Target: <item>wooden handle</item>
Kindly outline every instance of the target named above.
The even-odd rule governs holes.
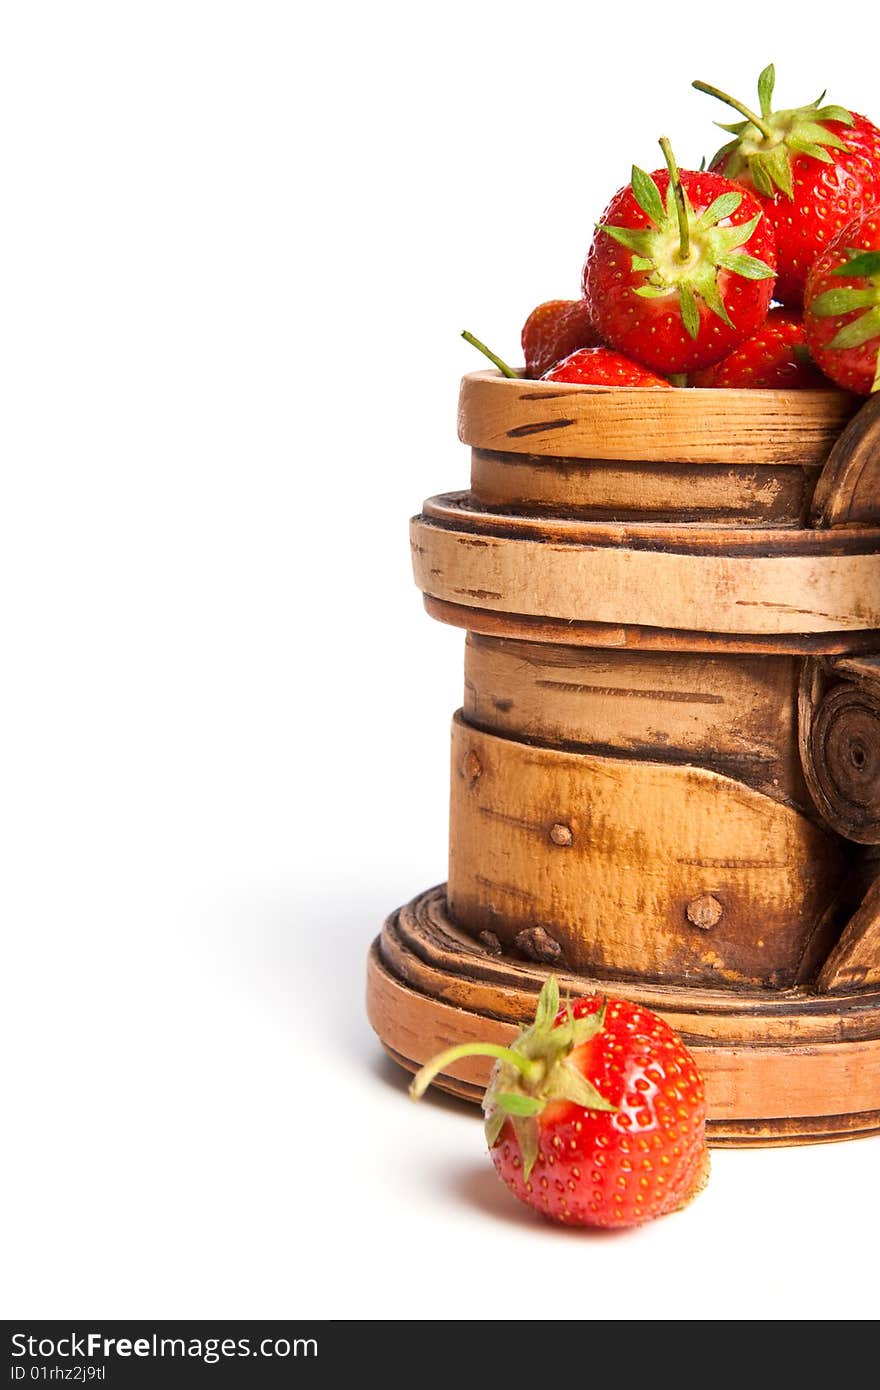
[[[823,661],[807,660],[802,679],[799,706],[801,756],[806,783],[823,818],[842,836],[865,845],[880,845],[880,656]],[[880,983],[880,876],[878,872],[817,976],[817,989],[826,993],[873,987]]]
[[[880,522],[880,394],[870,397],[840,435],[830,453],[820,476],[813,499],[813,524],[818,528]]]
[[[799,711],[801,754],[805,779],[820,814],[838,833],[860,844],[880,845],[880,656],[820,662],[807,660],[802,680]],[[817,989],[826,993],[868,988],[880,984],[880,874],[876,876],[817,976]]]
[[[880,844],[880,656],[868,657],[835,661],[808,660],[804,666],[799,703],[801,757],[807,785],[823,818],[842,835],[861,844]],[[880,396],[872,396],[841,433],[822,470],[813,498],[812,521],[817,528],[848,528],[880,522]],[[836,992],[868,987],[880,981],[880,877],[878,873],[816,978],[821,992]]]
[[[809,660],[805,663],[799,697],[799,736],[802,766],[808,787],[821,816],[839,835],[861,844],[880,845],[880,655],[827,661]]]
[[[817,978],[817,986],[821,992],[837,992],[877,986],[880,982],[880,873],[869,887],[860,907],[847,924],[838,942],[826,961]]]

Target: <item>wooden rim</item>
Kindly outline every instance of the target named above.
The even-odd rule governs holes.
[[[811,1142],[877,1131],[880,1122],[880,990],[863,991],[857,995],[819,998],[802,991],[716,991],[652,986],[643,981],[617,981],[609,987],[663,1014],[694,1052],[707,1083],[712,1141],[746,1145]],[[443,890],[434,888],[391,917],[371,952],[368,976],[368,1014],[383,1044],[405,1065],[420,1064],[440,1049],[465,1040],[508,1041],[532,1010],[547,968],[488,954],[450,922],[443,906]],[[477,1099],[491,1065],[484,1059],[468,1058],[451,1070],[449,1088]],[[609,989],[608,982],[567,974],[560,976],[563,987],[579,994]],[[435,929],[438,919],[448,933],[450,946],[439,945]]]
[[[611,548],[704,556],[722,555],[734,557],[823,556],[875,555],[880,549],[880,527],[871,525],[822,530],[796,527],[748,527],[738,524],[597,521],[574,516],[561,516],[495,509],[476,503],[469,492],[462,491],[432,496],[424,501],[421,515],[412,519],[480,537],[488,535],[513,539],[533,539],[561,546]]]
[[[815,537],[806,548],[792,553],[750,553],[732,549],[708,553],[685,547],[633,547],[616,534],[633,528],[611,528],[610,539],[557,538],[553,530],[541,531],[545,523],[521,517],[514,533],[501,532],[488,523],[479,530],[422,515],[411,524],[414,576],[420,590],[435,599],[478,609],[549,619],[750,635],[828,633],[880,628],[880,550],[876,531],[871,552],[841,553],[831,533],[783,533]],[[572,521],[585,538],[597,528]]]
[[[773,391],[676,389],[660,391],[582,386],[504,378],[494,371],[471,373],[462,380],[459,408],[459,436],[466,443],[482,449],[579,458],[705,463],[814,465],[825,461],[834,441],[859,404],[857,399],[833,388],[814,391]]]
[[[760,1122],[707,1121],[707,1138],[711,1147],[755,1148],[799,1146],[805,1144],[830,1143],[880,1134],[880,1110],[861,1114],[819,1117],[794,1117],[787,1119],[785,1133],[779,1132],[768,1134]],[[476,1107],[481,1106],[484,1088],[442,1074],[432,1083],[445,1092]],[[421,1064],[405,1056],[380,1038],[385,1053],[398,1065],[410,1074],[414,1074]],[[368,963],[368,972],[372,975],[373,965],[372,958]],[[377,989],[383,988],[380,980]]]
[[[723,1042],[759,1048],[769,1045],[782,1045],[794,1038],[808,1045],[880,1038],[880,987],[855,991],[843,996],[811,993],[806,987],[774,988],[716,988],[665,984],[635,976],[620,977],[613,981],[562,969],[556,971],[562,987],[574,995],[611,987],[666,1017],[690,1047]],[[470,999],[474,980],[486,987],[485,1013],[520,1025],[532,1017],[535,999],[546,977],[546,968],[527,959],[490,952],[452,919],[447,904],[445,883],[424,891],[387,919],[381,937],[381,954],[386,966],[421,992],[461,1006]]]
[[[828,656],[868,654],[876,651],[880,642],[877,631],[872,629],[808,634],[734,634],[641,626],[637,624],[604,623],[547,618],[482,609],[460,603],[452,603],[423,594],[425,611],[437,621],[484,636],[578,647],[705,653],[821,655]]]

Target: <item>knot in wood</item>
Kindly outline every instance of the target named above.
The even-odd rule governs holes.
[[[572,846],[574,837],[570,826],[564,823],[556,823],[552,825],[549,833],[549,837],[553,844],[562,847]]]
[[[482,765],[477,755],[473,750],[469,750],[464,757],[462,764],[462,774],[469,782],[474,783],[481,775],[483,770]]]
[[[498,955],[502,954],[502,945],[497,935],[490,930],[484,930],[479,932],[478,939],[488,954],[493,955]]]
[[[704,893],[689,902],[686,907],[686,916],[691,923],[701,929],[708,930],[717,925],[723,915],[723,906],[712,894]]]
[[[520,931],[515,938],[515,944],[520,953],[527,958],[537,963],[556,965],[564,965],[565,963],[561,946],[542,926],[536,926]]]
[[[810,790],[820,812],[837,833],[862,844],[880,844],[880,664],[876,668],[873,657],[856,663],[864,669],[854,671],[851,678],[828,688],[812,712],[812,722],[804,748],[804,770]]]

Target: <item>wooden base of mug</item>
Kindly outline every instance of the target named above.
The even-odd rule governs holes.
[[[369,1020],[391,1058],[410,1071],[450,1045],[478,1039],[507,1043],[533,1014],[536,997],[551,968],[571,995],[614,991],[663,1015],[692,1050],[705,1077],[709,1102],[709,1141],[716,1145],[751,1147],[825,1142],[880,1133],[880,989],[866,989],[846,994],[816,995],[801,987],[784,990],[731,989],[717,990],[680,985],[653,985],[646,979],[601,980],[497,953],[495,941],[475,942],[449,918],[443,886],[427,891],[389,917],[369,956],[367,997]],[[492,1063],[483,1058],[468,1058],[437,1080],[441,1088],[473,1102],[480,1102]]]

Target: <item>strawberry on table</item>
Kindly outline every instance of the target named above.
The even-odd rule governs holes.
[[[836,105],[822,105],[824,96],[807,106],[774,112],[771,107],[776,71],[771,64],[758,77],[760,115],[718,89],[702,82],[693,82],[695,88],[722,100],[742,114],[744,120],[722,127],[735,137],[715,154],[710,167],[744,185],[758,198],[776,235],[778,275],[775,297],[786,305],[801,306],[807,273],[813,260],[844,225],[880,196],[880,130],[863,116]]]
[[[809,349],[824,372],[842,387],[865,395],[880,390],[880,207],[865,212],[842,231],[815,262],[807,279],[804,314],[806,338]]]
[[[660,141],[668,168],[650,175],[634,166],[631,183],[613,197],[597,230],[584,267],[584,291],[597,330],[611,346],[659,372],[678,374],[718,362],[760,326],[769,310],[776,263],[773,231],[751,193],[712,172],[679,171],[667,139]]]
[[[580,348],[600,345],[601,341],[593,326],[587,303],[584,299],[576,300],[552,300],[538,305],[527,318],[523,327],[521,338],[525,361],[525,375],[529,378],[540,378],[550,367]]]
[[[508,1049],[496,1044],[461,1044],[429,1062],[415,1077],[410,1092],[417,1100],[437,1074],[463,1056],[492,1056],[497,1060],[484,1100],[487,1142],[498,1174],[518,1199],[547,1217],[570,1225],[623,1228],[681,1209],[703,1188],[709,1172],[705,1134],[706,1106],[703,1084],[693,1058],[672,1029],[651,1011],[621,999],[581,998],[560,1008],[558,981],[550,976],[540,993],[535,1020]]]
[[[805,345],[803,319],[797,311],[775,307],[757,332],[716,365],[691,374],[690,385],[696,387],[742,389],[821,389],[830,385],[812,361]]]
[[[671,388],[669,381],[637,363],[610,349],[602,347],[581,348],[559,362],[543,375],[542,380],[588,385],[649,388]]]

